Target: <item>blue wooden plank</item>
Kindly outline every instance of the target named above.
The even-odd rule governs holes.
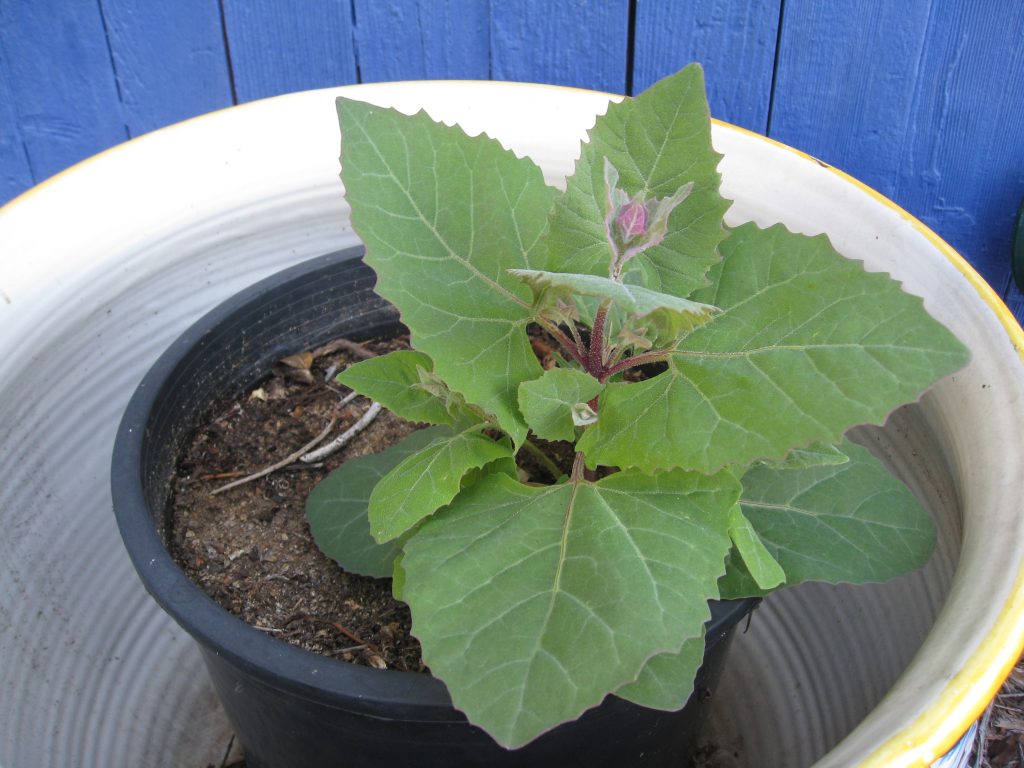
[[[805,0],[787,0],[784,15],[773,98],[770,131],[771,135],[854,173],[884,194],[894,194],[903,140],[910,119],[918,62],[923,49],[929,9],[926,3],[892,4],[840,0],[834,3],[816,3]]]
[[[1024,3],[990,3],[985,11],[968,10],[966,3],[936,3],[931,16],[911,122],[904,146],[899,184],[894,197],[950,242],[999,290],[1009,281],[1013,223],[1024,192]]]
[[[355,0],[356,35],[361,82],[420,79],[488,79],[490,67],[490,20],[487,3],[474,0]]]
[[[577,0],[573,2],[551,3],[544,0],[502,0],[491,5],[491,71],[493,79],[558,84],[618,93],[626,93],[629,4],[626,0]]]
[[[353,34],[351,0],[222,0],[237,101],[242,102],[294,91],[355,83],[357,78]]]
[[[840,167],[884,193],[928,224],[970,260],[998,291],[1006,287],[1009,267],[1009,238],[1014,214],[1024,190],[1024,3],[987,3],[983,13],[966,0],[943,3],[865,3],[854,0],[826,3],[809,0],[786,0],[770,122],[770,135]]]
[[[176,0],[172,3],[131,0],[101,0],[101,4],[128,130],[134,136],[200,114],[232,105],[232,94],[219,7],[216,0]]]
[[[4,47],[0,46],[0,206],[34,184],[34,178],[29,165],[13,100],[11,80],[7,66]]]
[[[0,49],[4,50],[9,78],[9,108],[16,114],[27,160],[38,181],[128,137],[117,91],[111,59],[99,6],[96,2],[66,2],[62,0],[34,0],[30,2],[7,2],[0,4]]]
[[[760,133],[766,133],[781,0],[752,0],[746,4],[725,0],[693,0],[689,2],[665,2],[661,0],[637,0],[636,11],[632,93],[637,93],[694,61],[700,62],[704,68],[712,115]]]

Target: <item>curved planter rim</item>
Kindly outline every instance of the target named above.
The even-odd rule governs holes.
[[[860,764],[866,768],[892,768],[896,766],[928,766],[955,746],[983,714],[1024,652],[1024,563],[1017,568],[1009,598],[1002,606],[996,620],[973,656],[944,688],[934,705],[869,753]],[[996,318],[1004,331],[1015,355],[1024,361],[1024,330],[1006,305],[991,286],[964,257],[918,218],[872,187],[843,171],[791,146],[736,125],[713,119],[714,123],[722,128],[789,153],[805,162],[813,163],[860,191],[901,218],[932,245],[960,274]]]
[[[397,105],[423,105],[436,117],[482,126],[521,153],[528,153],[540,140],[504,134],[494,115],[538,100],[555,113],[561,104],[570,105],[568,118],[582,130],[586,121],[579,114],[600,111],[608,96],[555,86],[518,85],[512,83],[444,82],[373,84],[312,92],[303,92],[233,107],[144,135],[53,177],[0,209],[0,238],[19,257],[6,264],[0,285],[0,386],[5,394],[19,390],[7,385],[20,367],[38,366],[29,343],[46,339],[41,328],[52,332],[76,327],[71,323],[93,321],[88,307],[76,313],[56,305],[74,287],[98,290],[94,281],[98,268],[122,268],[122,259],[133,259],[125,268],[153,268],[141,260],[139,249],[151,243],[140,226],[129,243],[115,233],[117,222],[109,211],[127,210],[153,231],[164,232],[165,223],[141,206],[138,184],[146,173],[161,169],[172,182],[178,174],[209,171],[213,182],[193,198],[181,196],[180,209],[216,204],[216,194],[236,194],[240,205],[250,203],[260,190],[241,189],[242,182],[256,187],[241,165],[223,169],[194,164],[203,160],[180,150],[197,146],[197,140],[229,130],[237,136],[230,160],[259,162],[240,127],[286,110],[315,122],[329,120],[332,96],[345,94]],[[857,762],[871,765],[926,765],[956,740],[976,720],[1024,647],[1024,572],[1020,557],[1007,548],[1023,538],[1018,524],[1007,529],[1002,551],[1011,567],[991,579],[996,608],[975,618],[966,659],[949,666],[962,670],[952,678],[936,674],[924,704],[913,696],[920,689],[917,669],[900,682],[844,742],[822,758],[822,765],[844,764],[834,753],[856,756]],[[856,190],[929,243],[951,270],[958,272],[978,301],[988,309],[1003,347],[1000,370],[1019,372],[1024,336],[1011,315],[979,275],[934,233],[898,206],[835,168],[830,168],[795,150],[731,125],[715,122],[715,145],[722,141],[732,147],[745,143],[765,148],[752,153],[782,152],[817,174],[828,176]],[[289,190],[336,183],[336,172],[328,161],[312,163],[293,174],[294,165],[275,164],[275,172]],[[58,231],[40,231],[39,223],[52,221],[55,211],[66,213],[63,229],[78,229],[92,235],[71,245]],[[543,166],[550,180],[567,170],[561,159],[572,142],[559,137],[555,163]],[[962,576],[969,576],[977,589],[980,575],[974,561],[964,562],[956,575],[952,601]],[[23,497],[0,487],[0,508],[16,511]],[[0,650],[15,654],[6,658],[25,659],[17,639],[0,637]],[[37,696],[25,710],[40,720],[45,708],[58,705]],[[69,522],[43,502],[26,508],[25,514],[44,512],[61,524]],[[48,387],[64,368],[40,369],[39,377],[31,380]],[[112,280],[99,286],[101,301],[112,301],[120,287]],[[96,682],[83,683],[80,671],[73,684],[95,696]],[[947,645],[937,640],[929,651],[952,656]],[[891,718],[901,707],[914,713],[908,718]],[[45,710],[48,723],[69,723]],[[101,183],[107,195],[84,194]],[[12,588],[12,583],[0,572],[0,587]],[[0,416],[16,419],[0,403]],[[723,177],[728,184],[734,172],[723,168]],[[1018,407],[1009,418],[1022,423]],[[314,253],[299,247],[295,256]],[[336,148],[326,152],[331,161],[336,157]],[[319,135],[311,143],[326,146]],[[115,401],[123,390],[111,389]]]
[[[517,750],[505,751],[454,707],[443,684],[428,674],[373,669],[299,649],[238,619],[210,599],[176,563],[167,543],[177,540],[170,517],[173,502],[169,482],[194,431],[230,399],[249,391],[283,355],[312,348],[339,336],[359,341],[389,335],[400,329],[395,311],[372,292],[373,272],[359,260],[360,247],[310,260],[274,275],[233,296],[193,324],[150,368],[125,411],[112,454],[111,488],[116,519],[127,548],[148,591],[177,623],[201,644],[214,687],[251,764],[283,766],[333,765],[341,749],[352,766],[421,764],[434,766],[563,765],[576,759],[592,765],[676,765],[691,747],[710,697],[696,692],[673,713],[647,708],[611,696]],[[734,627],[760,599],[711,603],[704,662],[694,681],[695,691],[715,691]]]
[[[231,661],[235,666],[282,690],[299,691],[309,700],[320,701],[334,707],[357,706],[361,712],[393,717],[397,711],[421,721],[456,722],[465,719],[453,709],[444,683],[428,674],[391,670],[379,670],[319,655],[274,638],[229,613],[201,590],[174,561],[157,526],[143,474],[137,470],[146,464],[148,431],[151,415],[189,371],[188,361],[219,337],[237,328],[231,321],[237,310],[331,265],[358,266],[364,249],[354,247],[294,265],[237,293],[192,324],[156,361],[143,378],[127,406],[115,437],[111,476],[111,489],[115,518],[129,554],[148,592],[184,629],[210,651]],[[716,605],[709,634],[709,647],[719,640],[718,626],[732,626],[760,600],[747,599]],[[278,354],[290,354],[295,349],[280,349]]]

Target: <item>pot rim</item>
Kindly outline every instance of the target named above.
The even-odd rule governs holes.
[[[280,271],[240,291],[209,311],[182,333],[155,361],[132,395],[117,430],[111,464],[111,490],[116,522],[131,559],[148,593],[181,626],[207,650],[278,689],[336,706],[346,704],[361,711],[392,717],[398,709],[418,721],[461,722],[466,719],[453,706],[444,683],[430,674],[393,670],[380,670],[323,656],[272,637],[230,613],[207,595],[173,560],[155,523],[162,510],[152,510],[147,500],[143,473],[150,416],[175,382],[180,380],[178,371],[196,349],[241,308],[255,304],[273,292],[336,265],[362,265],[361,245],[311,259]],[[755,598],[725,602],[715,601],[708,637],[718,639],[717,627],[733,625],[760,600]]]
[[[5,339],[43,339],[45,331],[66,331],[70,319],[81,322],[86,310],[61,314],[50,297],[66,298],[63,289],[90,286],[96,267],[118,271],[153,267],[148,263],[114,261],[134,254],[135,240],[125,244],[109,211],[127,210],[150,231],[164,233],[168,216],[219,204],[219,196],[234,195],[240,206],[265,190],[234,159],[251,160],[250,132],[235,130],[223,172],[217,166],[207,187],[185,197],[172,184],[181,206],[153,215],[150,195],[139,195],[141,174],[155,169],[197,176],[192,156],[203,138],[249,121],[264,123],[279,112],[320,115],[336,94],[422,107],[449,122],[471,120],[475,131],[486,130],[525,155],[540,147],[548,165],[542,165],[549,181],[565,173],[561,155],[553,162],[551,130],[531,144],[531,134],[502,134],[493,113],[517,117],[522,110],[517,90],[541,97],[552,120],[570,118],[582,129],[577,113],[598,113],[611,95],[548,85],[471,81],[414,81],[347,86],[277,96],[228,108],[145,134],[79,163],[32,188],[0,208],[0,228],[11,252],[22,255],[10,263],[0,293],[0,315],[5,319]],[[954,574],[957,590],[968,578],[976,589],[980,576],[989,575],[995,606],[991,612],[967,611],[975,628],[957,641],[964,654],[949,650],[950,622],[943,623],[945,639],[929,635],[929,655],[947,663],[941,674],[925,670],[934,685],[923,682],[916,658],[910,674],[894,684],[893,707],[877,702],[867,721],[855,727],[856,739],[842,754],[869,765],[926,765],[958,739],[983,711],[1024,648],[1024,568],[1014,555],[1003,569],[1005,575],[982,574],[974,561]],[[872,219],[881,207],[941,253],[935,266],[959,272],[969,289],[1001,328],[997,340],[1014,365],[1000,363],[1000,372],[1020,368],[1024,334],[1004,305],[972,267],[927,227],[890,200],[846,174],[784,144],[729,124],[715,121],[715,145],[751,147],[757,155],[786,154],[814,172],[858,189],[869,199]],[[64,740],[72,727],[67,708],[98,694],[95,681],[83,683],[81,668],[59,668],[56,681],[72,686],[73,695],[26,697],[21,706],[24,721],[59,723]],[[336,171],[296,164],[306,156],[287,155],[288,164],[276,167],[274,190],[301,188],[336,177]],[[77,536],[95,525],[90,521],[72,524],[52,508],[11,495],[22,502],[25,513],[43,522],[54,520]],[[91,634],[80,629],[63,635],[84,651],[88,675],[107,652],[108,642],[86,646]],[[13,343],[5,345],[6,370],[18,375],[17,365],[26,365],[30,355]],[[68,560],[79,571],[58,571],[62,576],[93,582],[82,569],[92,561],[81,557]],[[29,656],[16,637],[1,646],[26,661]],[[57,637],[50,627],[27,624],[34,636]],[[188,164],[170,151],[178,143],[188,143]],[[1020,540],[1020,528],[1014,524],[1003,539],[1009,546]],[[154,324],[141,314],[135,317],[142,332],[153,332]],[[996,510],[1005,522],[1018,508],[1010,499],[1009,509]],[[58,209],[63,217],[63,227],[48,226]],[[345,232],[331,234],[334,242],[350,242]],[[15,733],[34,733],[29,729],[15,722]],[[112,281],[99,300],[110,301]],[[113,386],[104,392],[120,398],[120,390]],[[905,717],[892,717],[902,707],[910,712]],[[564,141],[556,146],[560,154],[568,152]],[[76,232],[73,244],[61,233]],[[293,254],[314,252],[299,245]],[[559,111],[564,103],[573,107],[564,114]],[[946,676],[949,669],[962,670],[954,676]],[[723,171],[724,183],[734,171]]]
[[[935,704],[916,717],[904,728],[871,750],[860,764],[864,768],[887,768],[929,765],[956,747],[978,721],[1024,653],[1024,565],[1017,570],[1010,597],[1002,606],[991,630],[986,633],[977,650],[958,672],[955,680],[944,688]],[[1024,329],[993,288],[960,253],[918,218],[872,187],[846,172],[794,147],[737,125],[711,119],[721,128],[783,151],[803,161],[813,163],[843,182],[850,185],[900,218],[929,243],[961,276],[993,315],[1006,334],[1015,355],[1024,362]]]

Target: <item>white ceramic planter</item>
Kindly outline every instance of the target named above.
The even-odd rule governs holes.
[[[338,138],[332,98],[339,92],[461,123],[471,134],[484,130],[539,163],[552,184],[571,170],[579,139],[608,101],[606,95],[541,86],[450,82],[377,85],[296,94],[227,110],[150,134],[75,167],[0,210],[0,679],[0,767],[206,764],[220,760],[229,735],[191,641],[143,594],[121,545],[110,510],[107,471],[114,430],[131,390],[164,346],[196,317],[239,288],[291,263],[354,243],[337,175]],[[900,280],[973,349],[972,365],[893,417],[887,429],[859,432],[930,506],[940,527],[940,547],[924,571],[884,585],[830,588],[809,584],[772,596],[735,646],[712,726],[723,743],[739,749],[750,766],[927,765],[956,742],[993,695],[1024,644],[1023,527],[1018,500],[1024,469],[1018,438],[1024,425],[1024,336],[1004,307],[962,260],[918,221],[853,180],[787,148],[730,126],[718,125],[713,140],[723,153],[724,195],[735,200],[729,221],[783,222],[796,231],[828,233],[840,251]]]

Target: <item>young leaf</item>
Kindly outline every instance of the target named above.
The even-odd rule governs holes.
[[[673,210],[688,197],[694,186],[693,182],[687,182],[669,197],[647,199],[643,193],[636,193],[630,200],[625,191],[618,187],[619,175],[610,160],[605,156],[605,188],[606,194],[605,225],[606,237],[613,254],[609,271],[610,276],[617,281],[621,281],[623,270],[631,260],[641,253],[661,243],[668,231],[668,220]]]
[[[518,384],[542,374],[524,331],[531,315],[527,290],[506,270],[542,266],[539,240],[555,190],[546,186],[539,168],[526,158],[519,158],[486,136],[469,137],[459,128],[436,123],[423,113],[408,117],[396,111],[339,98],[338,110],[342,128],[342,178],[353,213],[352,224],[367,247],[365,261],[377,272],[377,292],[397,307],[410,332],[413,347],[431,357],[437,373],[451,388],[493,415],[519,446],[528,431],[515,405]]]
[[[598,423],[588,429],[578,444],[591,465],[636,466],[646,471],[678,467],[712,472],[726,464],[783,458],[791,448],[817,441],[835,442],[851,424],[881,423],[895,406],[915,398],[937,379],[961,367],[970,358],[965,346],[923,309],[921,299],[903,292],[886,274],[864,272],[862,264],[842,258],[825,238],[796,235],[779,225],[764,231],[751,224],[737,228],[722,246],[723,258],[716,285],[693,298],[722,308],[714,320],[685,337],[668,361],[668,371],[636,384],[612,383],[601,397]]]
[[[574,425],[579,427],[584,426],[588,426],[597,422],[597,414],[587,402],[577,402],[570,407],[571,417]]]
[[[429,445],[402,461],[377,483],[369,498],[369,515],[371,535],[380,543],[398,537],[448,503],[458,494],[468,473],[496,461],[514,456],[511,447],[504,442],[496,442],[473,428],[462,432],[440,437]]]
[[[433,427],[413,432],[400,442],[379,453],[349,459],[323,479],[307,497],[306,514],[314,540],[322,552],[337,562],[347,571],[380,578],[392,576],[392,564],[400,549],[395,543],[377,544],[370,534],[367,512],[371,492],[380,479],[406,458],[414,454],[439,437],[451,433],[447,427]]]
[[[573,409],[581,403],[585,404],[601,392],[604,386],[587,373],[574,369],[556,368],[547,371],[538,379],[520,384],[519,392],[519,406],[531,430],[539,437],[545,440],[556,441],[560,440],[573,441],[577,435]]]
[[[610,301],[628,316],[648,320],[656,331],[653,342],[658,345],[673,344],[681,333],[690,331],[708,322],[718,310],[713,306],[692,301],[638,286],[619,283],[605,277],[591,275],[514,269],[509,272],[529,285],[534,295],[534,306],[540,312],[557,303],[566,303],[578,296],[587,296]]]
[[[729,600],[750,597],[762,597],[774,590],[762,589],[747,569],[739,552],[733,546],[726,558],[726,572],[719,580],[718,585],[721,600]]]
[[[742,558],[747,570],[760,588],[766,591],[786,583],[786,575],[782,568],[765,546],[749,521],[744,517],[740,504],[736,504],[729,512],[729,533],[734,546]]]
[[[336,377],[337,381],[378,402],[397,415],[409,421],[453,425],[456,421],[452,414],[453,404],[440,397],[423,386],[423,374],[433,372],[433,363],[427,355],[414,350],[396,350],[384,355],[368,359],[351,365]]]
[[[605,158],[617,171],[617,184],[627,198],[671,198],[692,181],[693,188],[670,214],[667,234],[662,241],[628,262],[625,281],[684,298],[706,282],[705,276],[710,266],[718,261],[717,245],[726,236],[721,219],[730,203],[719,195],[720,177],[716,168],[722,156],[713,150],[702,69],[693,64],[677,74],[667,77],[636,97],[611,105],[592,129],[564,193],[556,199],[546,240],[550,254],[550,265],[540,269],[608,276],[612,254],[606,230]]]
[[[850,457],[848,463],[797,470],[783,470],[756,464],[743,476],[743,491],[740,502],[743,512],[766,547],[785,572],[787,585],[809,580],[856,583],[886,580],[923,566],[934,547],[935,532],[930,518],[907,488],[895,478],[864,448],[848,441],[841,444],[842,451]]]
[[[729,545],[726,515],[738,495],[738,482],[728,473],[708,476],[678,471],[651,476],[625,470],[597,481],[535,487],[519,484],[500,474],[487,477],[460,493],[451,505],[423,523],[405,545],[405,598],[412,609],[414,633],[421,639],[425,663],[445,682],[456,706],[503,745],[512,749],[599,703],[606,694],[635,679],[652,654],[679,651],[685,639],[700,636]]]
[[[703,661],[705,646],[705,634],[703,630],[700,636],[687,639],[678,653],[665,653],[654,656],[647,662],[636,680],[615,691],[615,695],[645,707],[667,711],[677,711],[685,705],[692,691],[697,672]]]

